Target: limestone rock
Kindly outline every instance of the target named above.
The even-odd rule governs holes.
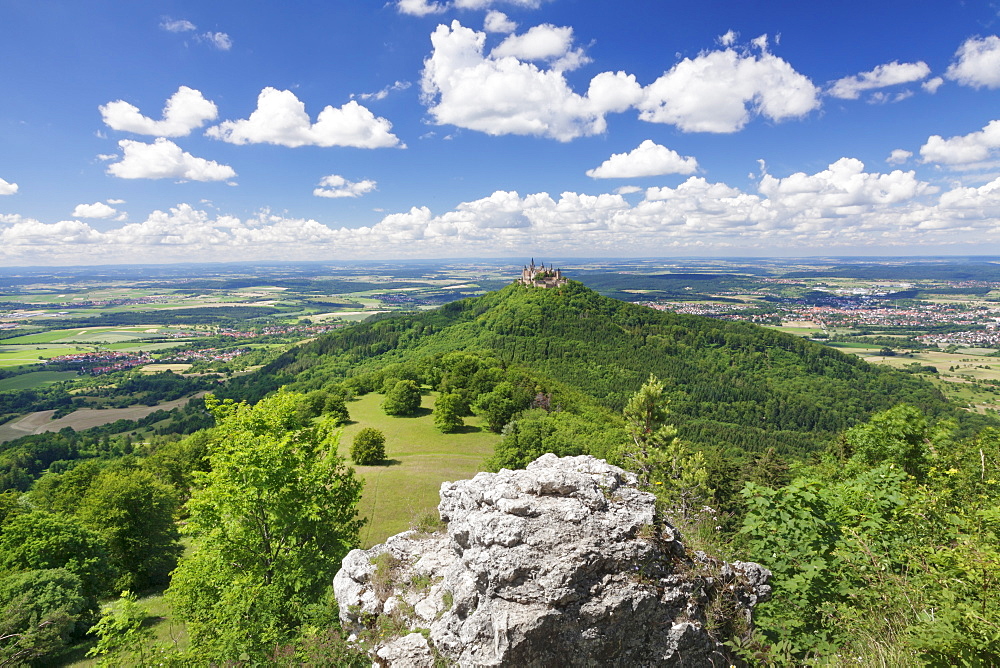
[[[333,583],[343,623],[356,635],[373,643],[376,663],[393,666],[432,666],[437,655],[462,666],[577,666],[730,665],[721,639],[709,627],[749,631],[753,605],[770,597],[769,571],[755,563],[721,563],[702,554],[688,555],[675,528],[656,517],[654,495],[638,490],[635,475],[590,456],[559,458],[548,453],[523,470],[476,474],[474,479],[442,484],[439,511],[448,531],[434,534],[402,533],[367,551],[356,550],[347,555]]]

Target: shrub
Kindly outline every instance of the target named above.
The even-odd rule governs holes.
[[[385,436],[381,431],[370,427],[367,427],[358,432],[353,441],[350,451],[350,455],[353,462],[358,465],[371,465],[383,461],[385,457]]]

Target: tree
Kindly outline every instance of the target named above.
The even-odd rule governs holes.
[[[87,627],[78,623],[90,604],[82,591],[82,583],[79,577],[62,568],[26,571],[0,578],[0,665],[24,665],[36,659],[51,656],[63,649],[73,639],[80,636]]]
[[[97,610],[97,598],[109,591],[113,572],[103,540],[97,533],[83,525],[79,519],[61,514],[36,511],[16,516],[8,521],[0,535],[0,572],[14,572],[64,568],[81,580],[81,591],[88,601],[88,609]]]
[[[412,415],[420,408],[421,396],[420,388],[414,380],[400,380],[395,383],[392,388],[386,395],[382,404],[382,408],[387,415],[396,416],[405,416]]]
[[[464,422],[461,416],[465,408],[465,403],[460,395],[456,393],[447,393],[439,396],[435,403],[434,412],[434,422],[437,429],[444,433],[452,433],[464,426]]]
[[[281,391],[253,406],[206,399],[217,420],[219,438],[209,444],[210,471],[196,474],[197,487],[188,503],[190,515],[186,530],[197,538],[194,553],[183,559],[173,575],[168,595],[178,615],[186,621],[198,663],[225,663],[239,660],[244,655],[260,662],[276,646],[289,642],[298,627],[329,608],[326,603],[333,577],[346,553],[358,545],[358,533],[363,523],[355,513],[363,484],[336,454],[338,432],[321,425],[303,424],[296,411],[303,395]]]
[[[88,631],[98,637],[98,643],[87,652],[88,657],[100,656],[104,657],[99,665],[122,665],[127,662],[136,665],[147,665],[148,661],[143,650],[153,636],[153,631],[143,625],[149,615],[147,610],[138,603],[136,595],[129,591],[123,591],[119,601],[106,607],[99,621]]]
[[[500,433],[506,424],[510,422],[517,413],[529,407],[532,399],[532,394],[508,381],[504,381],[497,384],[492,391],[480,395],[474,407],[477,413],[485,418],[488,428],[495,433]]]
[[[357,465],[372,465],[385,460],[385,437],[382,431],[370,427],[366,427],[359,431],[354,437],[350,451],[351,460]]]
[[[663,384],[652,373],[646,383],[628,401],[623,412],[627,433],[633,440],[619,452],[625,466],[634,470],[658,497],[665,502],[672,513],[687,521],[712,498],[712,491],[708,483],[708,466],[703,454],[694,450],[679,439],[675,426],[667,424],[669,400],[665,393]]]
[[[116,587],[127,589],[140,589],[167,582],[182,550],[175,522],[178,500],[177,492],[170,486],[159,481],[148,471],[131,469],[104,472],[93,483],[82,500],[78,514],[82,521],[101,535],[107,545],[112,565],[119,571]]]

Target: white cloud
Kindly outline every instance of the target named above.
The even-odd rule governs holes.
[[[941,77],[934,77],[921,84],[921,88],[928,93],[933,94],[937,92],[937,91],[944,82],[944,79]]]
[[[233,44],[229,35],[223,32],[206,32],[199,36],[199,39],[222,51],[227,51],[231,49]]]
[[[487,32],[508,34],[513,32],[517,27],[517,23],[509,19],[507,15],[499,11],[493,10],[488,11],[484,20],[484,30]]]
[[[157,138],[152,145],[130,140],[122,140],[118,143],[124,153],[122,161],[109,165],[107,172],[114,176],[127,179],[149,179],[170,178],[195,181],[217,181],[231,179],[237,175],[231,167],[191,155],[172,142],[164,138]]]
[[[142,115],[137,107],[122,100],[118,100],[99,107],[104,123],[113,129],[147,135],[163,137],[175,137],[186,136],[194,129],[217,117],[218,111],[214,102],[205,99],[200,91],[181,85],[178,90],[166,101],[162,120],[156,121]]]
[[[116,209],[109,205],[101,202],[96,202],[92,204],[80,204],[75,207],[71,215],[75,218],[94,218],[99,219],[112,217],[118,213]]]
[[[428,2],[428,0],[398,0],[397,8],[400,13],[418,16],[424,16],[445,11],[445,5],[435,2]]]
[[[189,21],[182,19],[175,20],[169,19],[164,19],[159,26],[163,29],[169,32],[184,32],[196,30],[196,26]]]
[[[987,124],[982,130],[962,136],[957,136],[945,139],[938,135],[932,135],[920,149],[920,154],[924,163],[939,163],[949,165],[956,165],[980,162],[987,159],[994,149],[1000,148],[1000,120],[994,120]]]
[[[380,90],[373,93],[362,93],[355,96],[365,101],[370,100],[375,100],[377,101],[385,99],[390,93],[400,91],[406,90],[411,87],[411,83],[407,81],[395,81],[394,83],[385,87]],[[355,97],[353,94],[351,98]]]
[[[525,255],[540,247],[568,256],[629,255],[772,252],[777,246],[790,252],[822,252],[866,246],[907,247],[1000,243],[1000,178],[980,187],[956,187],[940,193],[929,183],[918,180],[913,171],[868,172],[859,160],[844,158],[815,174],[798,173],[782,178],[763,173],[754,192],[692,176],[676,187],[648,188],[643,199],[631,205],[623,196],[636,190],[591,195],[572,192],[522,194],[502,190],[436,214],[424,205],[384,215],[370,226],[334,228],[314,220],[275,215],[266,210],[245,218],[199,210],[185,203],[166,211],[155,211],[144,220],[100,232],[79,220],[46,224],[14,214],[0,214],[0,259],[5,265],[197,261],[225,257],[233,260],[432,257]]]
[[[974,37],[969,39],[960,46],[955,55],[955,61],[946,69],[945,77],[963,85],[979,88],[985,87],[992,89],[1000,87],[1000,37],[993,35],[982,38]]]
[[[542,0],[453,0],[449,2],[438,2],[430,0],[397,0],[396,5],[400,13],[418,16],[441,13],[452,8],[458,9],[475,10],[488,9],[494,5],[509,4],[530,9],[537,9],[541,4]]]
[[[902,149],[894,149],[886,160],[887,163],[892,164],[902,164],[908,161],[913,156],[913,152]]]
[[[105,201],[109,204],[114,205],[122,204],[126,202],[125,200],[121,199],[108,199]]]
[[[925,62],[907,63],[894,62],[877,66],[873,70],[840,79],[832,84],[828,93],[834,97],[844,99],[857,99],[862,92],[897,85],[916,82],[925,79],[930,73],[930,67]]]
[[[0,179],[0,196],[16,194],[18,191],[18,184],[8,182],[1,178]]]
[[[559,27],[549,24],[541,24],[533,27],[521,35],[511,35],[505,39],[492,51],[491,58],[497,59],[507,57],[525,61],[548,61],[556,71],[570,71],[590,62],[581,48],[573,49],[573,29],[569,27]]]
[[[642,192],[642,188],[635,186],[622,186],[615,189],[614,193],[620,195],[625,195],[637,193]]]
[[[789,63],[763,49],[759,55],[728,48],[724,50],[704,52],[693,58],[685,58],[647,87],[639,105],[641,120],[671,124],[686,132],[730,133],[742,129],[753,115],[761,115],[775,121],[801,117],[820,106],[817,89],[807,77],[795,71]]]
[[[364,180],[357,182],[350,182],[343,177],[338,175],[329,175],[320,180],[318,187],[313,190],[313,195],[320,197],[331,198],[355,198],[375,190],[377,183],[372,180]]]
[[[697,171],[698,163],[694,157],[682,157],[675,151],[646,139],[632,152],[626,153],[614,154],[598,167],[587,171],[586,175],[592,178],[633,178],[673,174],[691,174]]]
[[[735,44],[735,43],[738,38],[738,33],[730,29],[723,35],[718,38],[718,42],[725,47],[729,47]]]
[[[634,105],[641,95],[641,88],[633,76],[605,71],[592,79],[587,95],[582,96],[572,91],[562,72],[554,68],[546,70],[512,57],[484,56],[485,33],[466,28],[455,20],[450,26],[439,25],[431,36],[433,51],[426,60],[422,78],[423,98],[436,124],[449,124],[494,135],[516,134],[545,136],[562,141],[603,132],[606,128],[605,113],[623,111]]]
[[[404,147],[396,136],[390,132],[392,125],[386,118],[377,117],[365,107],[352,100],[339,108],[328,106],[321,111],[315,124],[311,123],[304,104],[290,91],[267,87],[262,90],[258,98],[257,109],[245,120],[227,121],[208,129],[205,135],[234,144],[267,143],[291,147],[311,145],[324,147],[345,146],[361,148]]]

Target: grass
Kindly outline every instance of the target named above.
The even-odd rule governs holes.
[[[25,347],[20,350],[14,349],[0,345],[0,367],[14,367],[38,363],[42,360],[58,356],[78,353],[82,350],[77,347],[68,347],[64,346],[37,348]]]
[[[78,377],[75,372],[67,371],[40,371],[24,374],[4,379],[0,379],[0,392],[5,391],[31,389],[44,385],[66,380],[74,379]]]
[[[491,455],[499,436],[486,430],[478,417],[466,418],[465,433],[443,434],[435,429],[430,411],[437,393],[424,395],[422,414],[416,417],[391,417],[384,414],[380,407],[383,395],[371,393],[347,405],[353,422],[346,426],[341,437],[340,454],[349,460],[349,448],[354,435],[364,427],[375,427],[385,434],[388,463],[376,466],[356,466],[356,470],[365,481],[365,487],[358,512],[369,521],[361,533],[362,546],[366,548],[383,541],[390,536],[408,529],[412,519],[428,512],[436,512],[441,482],[471,478],[482,469],[483,461]]]

